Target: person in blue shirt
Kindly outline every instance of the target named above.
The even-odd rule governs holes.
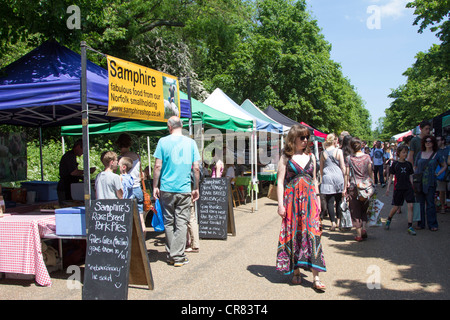
[[[196,201],[199,197],[199,161],[201,160],[197,146],[194,140],[182,135],[182,122],[178,117],[174,116],[169,118],[167,124],[170,135],[162,138],[158,142],[154,155],[156,159],[155,162],[153,182],[153,195],[155,199],[159,199],[162,209],[164,221],[166,240],[166,248],[168,263],[178,267],[188,263],[189,261],[185,255],[185,251],[187,235],[187,226],[190,216],[190,207],[192,201]],[[194,170],[195,182],[191,188],[191,170]]]
[[[445,179],[446,172],[449,171],[448,166],[446,171],[438,177],[437,182],[437,186],[436,191],[439,192],[439,201],[440,213],[444,214],[446,205],[446,192],[448,191],[447,186],[447,182]],[[439,157],[444,159],[447,164],[448,162],[450,149],[450,145],[445,146],[446,143],[445,138],[441,135],[436,135],[436,139],[438,147],[438,151]]]
[[[133,189],[134,181],[133,177],[129,173],[133,167],[133,162],[131,158],[127,157],[121,157],[119,161],[119,167],[121,180],[122,184],[123,194],[123,199],[129,199],[133,197]]]

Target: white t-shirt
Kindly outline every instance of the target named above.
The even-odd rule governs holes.
[[[118,199],[117,195],[117,191],[122,189],[122,185],[121,181],[120,176],[110,171],[103,171],[97,175],[95,182],[96,195],[97,199]]]
[[[235,172],[234,167],[230,166],[227,170],[226,175],[226,177],[231,179],[235,178]]]

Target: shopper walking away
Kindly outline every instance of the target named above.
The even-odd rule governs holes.
[[[170,135],[162,138],[158,142],[154,155],[156,159],[155,163],[153,185],[153,194],[155,199],[159,199],[163,212],[166,240],[166,248],[168,263],[180,267],[190,262],[185,255],[185,251],[187,235],[187,225],[190,218],[192,201],[196,201],[199,197],[199,189],[198,182],[200,177],[199,172],[199,162],[201,159],[195,141],[182,135],[182,121],[176,116],[169,118],[167,123]],[[192,166],[194,171],[195,180],[193,188],[191,188],[191,170]]]
[[[345,194],[346,187],[344,180],[345,165],[342,150],[337,148],[338,140],[334,134],[329,134],[324,144],[325,148],[320,157],[320,169],[321,181],[320,188],[321,194],[325,196],[328,211],[330,218],[332,224],[330,230],[334,231],[339,224],[341,216],[341,206],[342,198]]]
[[[347,163],[346,173],[348,184],[348,188],[347,192],[349,200],[349,208],[351,213],[353,225],[356,229],[356,235],[354,239],[359,242],[367,238],[367,232],[366,228],[367,218],[367,212],[369,205],[369,200],[363,201],[359,199],[357,185],[368,179],[373,180],[373,174],[370,156],[369,156],[361,151],[361,140],[355,137],[351,140],[350,145],[354,153],[354,155],[349,156]]]

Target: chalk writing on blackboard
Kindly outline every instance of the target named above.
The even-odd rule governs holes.
[[[133,208],[134,202],[131,200],[98,200],[91,203],[88,221],[88,230],[85,271],[85,278],[83,292],[83,299],[127,299],[130,260],[130,256],[133,214]]]
[[[200,196],[198,205],[199,227],[199,238],[209,238],[226,239],[227,235],[227,225],[228,203],[229,192],[227,178],[206,178],[200,186]]]

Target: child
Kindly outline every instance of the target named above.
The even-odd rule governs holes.
[[[131,158],[127,157],[121,157],[119,161],[119,165],[120,175],[122,185],[123,193],[123,199],[130,199],[133,195],[133,187],[134,181],[133,177],[129,174],[130,171],[133,167],[133,162]]]
[[[413,204],[415,201],[414,193],[412,185],[412,175],[414,172],[413,168],[410,162],[406,160],[408,153],[408,147],[405,145],[400,145],[397,150],[398,161],[393,162],[389,170],[389,174],[393,174],[395,178],[394,185],[394,190],[392,203],[393,207],[391,210],[384,229],[389,230],[392,218],[397,211],[403,204],[404,200],[406,200],[408,208],[408,228],[407,230],[410,235],[417,235],[413,227],[412,228],[413,210]],[[391,179],[388,179],[388,184],[386,192],[386,195],[388,195],[391,183]]]
[[[122,199],[123,197],[122,183],[121,182],[120,176],[114,173],[117,169],[118,165],[117,156],[116,152],[108,151],[103,153],[101,158],[102,162],[105,167],[104,171],[100,172],[97,176],[95,181],[96,197],[98,199]]]

